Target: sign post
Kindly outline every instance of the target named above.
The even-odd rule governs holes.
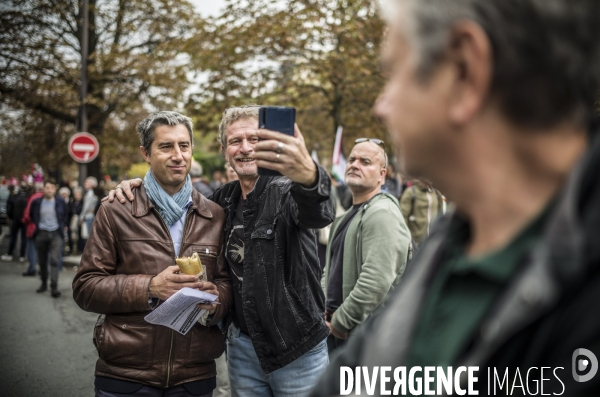
[[[88,0],[83,0],[83,8],[82,12],[83,16],[82,25],[81,56],[81,100],[80,123],[79,127],[80,131],[88,131],[88,123],[86,101],[88,84],[87,79],[88,52],[89,40],[89,7]],[[87,162],[79,162],[79,185],[83,187],[84,180],[87,178]]]

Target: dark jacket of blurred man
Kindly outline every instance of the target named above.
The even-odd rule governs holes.
[[[140,152],[151,167],[145,178],[145,185],[135,190],[136,202],[123,205],[101,204],[81,260],[81,265],[73,282],[73,296],[78,305],[84,310],[101,314],[94,329],[94,343],[100,356],[96,363],[95,380],[96,396],[119,396],[130,393],[141,396],[210,396],[216,384],[215,359],[224,352],[224,340],[217,324],[231,308],[231,285],[223,254],[223,229],[225,218],[222,208],[206,199],[193,189],[189,175],[193,142],[191,119],[175,112],[157,112],[137,124],[141,142]],[[184,287],[195,288],[217,295],[220,305],[199,305],[208,312],[184,335],[164,326],[148,323],[143,318],[161,302],[165,300]],[[175,257],[191,256],[195,252],[199,253],[208,280],[201,283],[196,275],[179,274]]]
[[[600,355],[600,243],[600,151],[597,126],[593,126],[594,100],[600,86],[600,2],[593,0],[523,0],[514,2],[481,0],[409,0],[382,2],[389,27],[382,59],[390,77],[375,110],[388,126],[406,174],[428,179],[457,206],[445,216],[421,247],[385,308],[370,320],[334,360],[311,395],[328,396],[340,394],[340,367],[378,369],[391,366],[387,386],[377,378],[374,396],[383,394],[397,384],[402,395],[463,394],[469,389],[479,390],[480,395],[521,393],[584,396],[600,395],[600,374],[596,374]],[[402,366],[407,368],[404,386],[393,379]],[[451,366],[453,384],[431,381],[447,375]],[[473,375],[457,369],[462,366],[479,368]]]
[[[383,148],[377,144],[384,145],[381,140],[361,141],[354,146],[348,158],[345,174],[345,182],[353,195],[353,205],[347,212],[334,221],[329,237],[324,276],[321,281],[326,294],[326,308],[325,317],[332,334],[328,339],[329,352],[333,351],[358,330],[360,326],[382,302],[392,287],[398,284],[406,266],[411,238],[410,233],[403,219],[397,199],[389,194],[381,192],[382,183],[385,178],[387,157]]]

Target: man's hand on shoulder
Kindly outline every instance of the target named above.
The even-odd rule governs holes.
[[[129,180],[124,180],[120,182],[116,189],[111,190],[107,196],[101,200],[103,202],[107,200],[111,203],[116,199],[121,203],[125,203],[125,197],[130,201],[134,201],[134,196],[132,190],[132,188],[141,186],[143,182],[140,178]]]
[[[168,267],[156,276],[152,278],[149,288],[149,298],[158,298],[162,300],[166,300],[178,291],[184,287],[195,288],[199,288],[206,284],[199,281],[197,276],[179,274],[179,268],[176,264]]]

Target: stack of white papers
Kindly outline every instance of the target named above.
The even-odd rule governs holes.
[[[216,303],[217,296],[203,291],[185,287],[173,295],[152,312],[145,317],[146,321],[153,324],[166,326],[186,336],[186,334],[204,313],[206,310],[197,308],[197,304]]]

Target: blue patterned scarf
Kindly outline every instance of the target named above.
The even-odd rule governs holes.
[[[149,169],[144,179],[144,183],[148,196],[157,208],[162,218],[169,227],[175,223],[183,216],[185,209],[184,209],[191,196],[193,189],[190,176],[188,175],[184,184],[180,191],[172,196],[169,195],[158,183],[150,170]]]

